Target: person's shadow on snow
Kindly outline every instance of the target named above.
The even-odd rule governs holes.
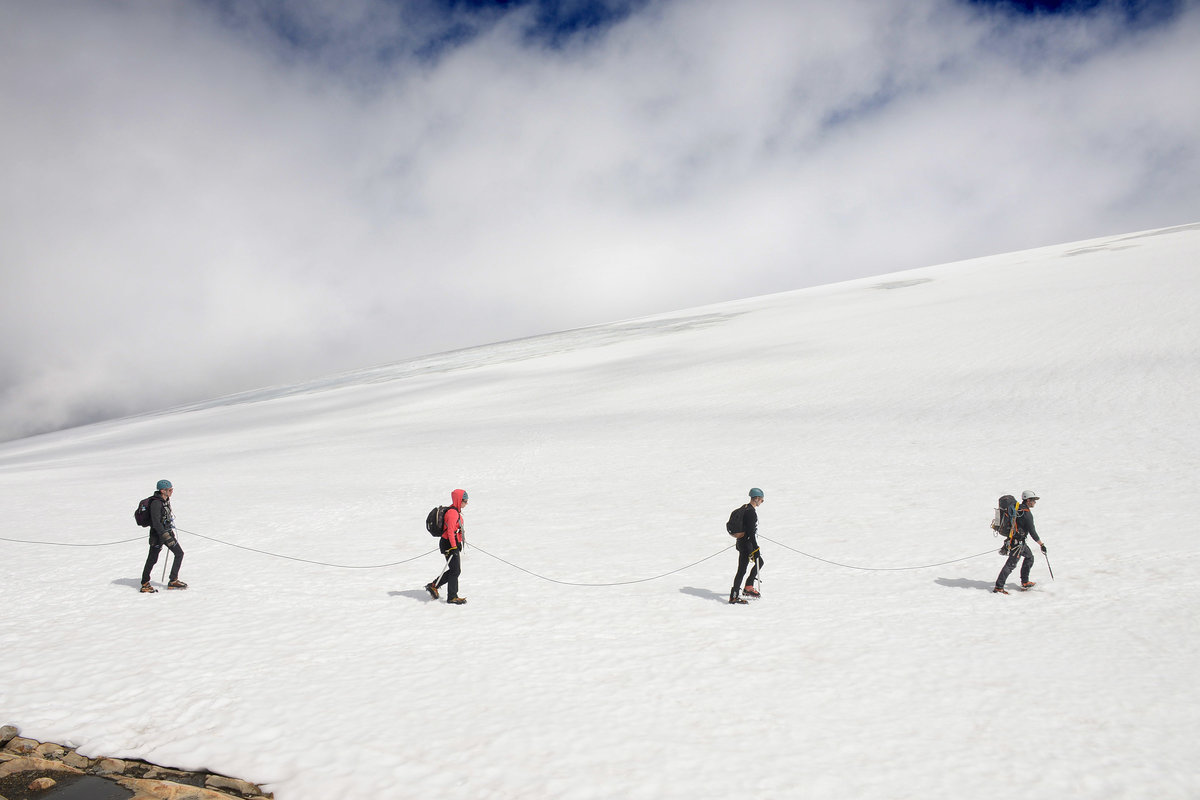
[[[991,591],[994,586],[994,582],[981,581],[959,578],[955,579],[941,578],[937,578],[935,582],[943,586],[950,588],[975,589]]]
[[[125,586],[136,589],[140,589],[141,583],[139,579],[130,579],[116,579],[111,582],[112,585]]]
[[[724,594],[701,588],[693,587],[682,587],[679,592],[690,595],[706,600],[712,600],[723,603],[728,603],[728,594]]]
[[[431,602],[432,599],[428,592],[424,590],[410,590],[406,591],[389,591],[389,596],[396,596],[405,597],[426,602]]]

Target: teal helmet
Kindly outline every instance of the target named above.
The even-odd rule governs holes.
[[[173,489],[172,483],[166,479],[162,479],[157,482],[156,486],[156,490]]]
[[[759,488],[752,488],[749,492],[749,497],[754,498],[764,498],[764,492]]]

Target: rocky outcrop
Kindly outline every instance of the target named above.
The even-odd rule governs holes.
[[[0,728],[0,800],[7,796],[22,796],[51,787],[57,783],[85,779],[77,776],[87,776],[112,781],[131,792],[130,800],[267,800],[273,796],[254,784],[224,775],[176,770],[138,760],[106,758],[88,758],[65,746],[21,737],[16,727],[7,725]]]
[[[45,773],[52,777],[51,773],[72,774],[84,774],[82,770],[70,767],[61,763],[28,756],[18,756],[6,761],[0,761],[0,778],[4,778],[18,773],[29,772]],[[0,753],[1,760],[4,754]]]

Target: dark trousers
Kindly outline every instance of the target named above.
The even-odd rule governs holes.
[[[446,569],[437,583],[437,587],[448,586],[448,600],[458,596],[458,579],[461,571],[460,556],[460,549],[446,550],[448,543],[443,539],[440,546],[446,559]]]
[[[152,536],[148,555],[144,567],[141,580],[143,584],[150,582],[150,575],[153,568],[156,564],[163,546],[158,537]],[[170,572],[170,581],[178,580],[181,563],[185,553],[177,541],[168,548],[174,557]]]
[[[1031,569],[1035,559],[1032,550],[1023,540],[1022,542],[1013,544],[1010,548],[1009,555],[996,581],[996,588],[1003,588],[1008,578],[1016,566],[1018,560],[1024,558],[1020,574],[1022,584],[1028,582]]]
[[[732,591],[738,593],[741,589],[743,576],[746,576],[746,585],[752,585],[764,563],[755,537],[744,537],[737,540],[736,547],[739,554],[738,566]],[[747,577],[746,571],[752,560],[753,564]]]

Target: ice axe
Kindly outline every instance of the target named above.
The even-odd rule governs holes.
[[[170,559],[172,554],[168,546],[167,552],[164,558],[163,563],[163,572],[159,582],[165,583],[166,571],[167,567],[167,563]],[[165,541],[163,543],[165,546]]]
[[[448,571],[450,558],[449,558],[451,550],[446,552],[442,553],[444,560],[444,564],[442,569],[437,578],[432,582],[435,586],[439,585],[442,578],[446,573]],[[465,546],[465,537],[462,544]],[[461,549],[459,552],[461,558]]]

